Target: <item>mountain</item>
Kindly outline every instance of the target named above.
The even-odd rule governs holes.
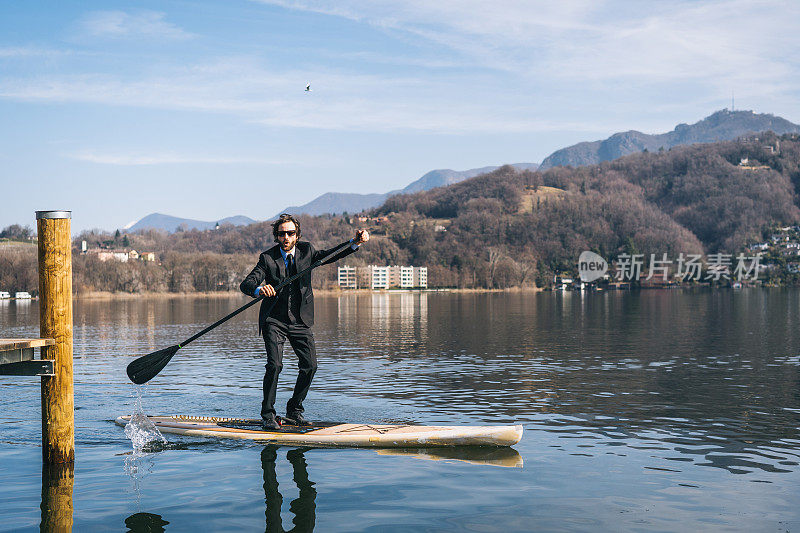
[[[709,254],[696,273],[698,282],[709,281],[711,262],[724,267],[728,260],[733,276],[741,266],[767,285],[786,284],[800,285],[800,274],[791,272],[800,260],[795,243],[800,242],[800,135],[767,132],[730,141],[679,146],[670,150],[641,152],[596,165],[531,173],[507,166],[446,187],[390,197],[374,214],[387,216],[385,223],[367,223],[377,237],[361,250],[355,264],[427,266],[430,287],[499,288],[550,284],[555,274],[574,276],[578,258],[589,249],[611,262],[639,256],[642,276],[668,265],[675,272],[687,254]],[[114,292],[235,290],[255,255],[271,244],[266,222],[206,232],[140,233],[127,236],[132,248],[163,254],[170,252],[169,259],[140,271],[141,264],[108,262],[98,269],[96,255],[75,254],[74,287]],[[321,216],[304,219],[304,228],[323,248],[349,239],[355,226],[341,217]],[[12,281],[4,282],[0,267],[0,285],[13,286],[19,274],[36,283],[35,249],[24,264],[4,269]],[[317,286],[336,286],[336,268],[319,270]],[[93,248],[107,243],[111,235],[91,233],[85,236]],[[760,261],[766,269],[755,269],[754,261],[766,240],[768,248]]]
[[[339,214],[344,212],[353,213],[357,213],[371,207],[381,206],[391,193],[360,194],[356,193],[344,193],[328,192],[301,206],[288,206],[280,213],[319,215],[328,213]]]
[[[230,224],[237,226],[244,226],[257,222],[257,221],[245,216],[240,215],[209,222],[183,218],[157,213],[153,213],[137,221],[127,225],[121,230],[125,232],[135,232],[140,230],[151,229],[163,230],[169,233],[172,233],[180,229],[189,230],[193,229],[202,230],[214,229],[217,224],[221,225]]]
[[[800,126],[782,118],[769,114],[757,114],[752,111],[731,111],[723,109],[692,125],[678,124],[673,131],[661,134],[647,134],[634,130],[617,133],[604,140],[585,142],[561,149],[548,156],[540,165],[533,163],[521,163],[510,165],[519,170],[544,170],[557,166],[582,166],[596,164],[646,150],[652,152],[677,146],[699,143],[709,143],[730,140],[753,133],[772,131],[777,134],[800,133]],[[457,183],[469,178],[495,171],[500,166],[489,166],[462,171],[443,169],[430,171],[404,188],[382,194],[326,193],[306,204],[288,207],[283,212],[317,215],[329,213],[334,214],[346,212],[354,213],[380,206],[392,195],[414,193]]]
[[[408,194],[454,184],[470,178],[496,170],[500,166],[490,166],[460,171],[448,169],[441,169],[430,171],[404,188],[383,193],[368,194],[328,192],[301,206],[290,206],[281,211],[296,214],[320,215],[325,214],[356,213],[382,205],[390,196],[398,194]],[[519,170],[537,170],[538,164],[534,163],[518,163],[511,165]]]
[[[462,171],[456,171],[448,169],[433,170],[427,173],[401,190],[388,193],[389,195],[398,193],[403,194],[408,194],[432,189],[437,187],[451,185],[470,178],[496,170],[500,166],[488,166]],[[539,165],[535,163],[518,163],[510,165],[519,170],[537,170]]]
[[[382,205],[388,197],[397,194],[407,194],[453,184],[475,176],[493,171],[499,167],[492,166],[461,171],[443,169],[430,171],[401,190],[396,190],[385,193],[365,194],[328,192],[301,206],[290,206],[281,211],[296,214],[320,215],[324,214],[357,213],[370,208]],[[145,229],[158,229],[173,233],[181,227],[185,230],[197,229],[202,230],[212,229],[217,225],[232,224],[236,226],[243,226],[258,222],[248,217],[239,215],[209,222],[176,217],[159,213],[153,213],[122,228],[124,232],[134,232]],[[519,163],[512,165],[519,170],[535,170],[539,166],[534,163]]]
[[[673,262],[681,253],[722,253],[734,258],[750,245],[768,240],[776,232],[792,233],[800,218],[800,135],[764,132],[728,141],[677,146],[671,150],[641,152],[598,164],[565,169],[555,168],[530,174],[506,167],[448,187],[392,197],[375,212],[390,219],[381,229],[395,243],[381,248],[384,262],[407,252],[407,263],[447,268],[444,284],[474,283],[461,277],[464,270],[475,269],[467,276],[498,275],[499,263],[492,263],[492,258],[506,257],[506,275],[510,280],[535,262],[546,271],[573,270],[582,251],[592,250],[607,258],[621,253],[663,256],[667,253]],[[795,249],[788,246],[775,253],[784,262],[800,261]],[[499,286],[496,280],[486,286]]]
[[[748,134],[771,131],[779,135],[789,133],[800,133],[800,126],[782,118],[767,114],[756,114],[751,111],[730,111],[725,108],[692,125],[680,124],[672,131],[661,134],[647,134],[633,130],[614,134],[605,140],[590,142],[584,142],[558,150],[545,158],[540,167],[540,171],[557,166],[583,166],[613,160],[623,156],[647,150],[652,152],[680,145],[717,142],[734,139]]]

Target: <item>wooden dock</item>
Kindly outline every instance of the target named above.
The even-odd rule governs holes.
[[[53,361],[45,358],[45,350],[42,350],[42,358],[36,359],[34,355],[34,349],[55,345],[55,340],[50,338],[44,339],[40,338],[34,339],[0,339],[0,375],[31,376],[54,376],[54,366]]]

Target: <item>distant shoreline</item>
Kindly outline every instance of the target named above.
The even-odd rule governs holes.
[[[531,293],[548,292],[559,293],[563,291],[546,288],[526,287],[513,287],[502,289],[468,288],[413,289],[393,289],[389,290],[381,289],[315,289],[315,295],[324,297],[349,295],[356,294],[360,295],[369,294],[414,294],[453,293],[457,294],[510,293]],[[215,299],[228,298],[245,295],[238,291],[193,292],[189,293],[154,292],[128,293],[121,292],[117,293],[102,291],[79,291],[73,294],[73,299],[78,300],[96,301],[111,300],[133,300],[142,298],[159,299],[194,299],[198,298]],[[645,287],[635,289],[640,290],[692,289],[705,288],[731,288],[729,287],[715,287],[686,285],[666,288],[658,287]],[[39,301],[38,296],[27,299],[17,300],[13,297],[1,300],[6,302],[15,301]],[[630,292],[632,289],[607,290],[600,291],[584,291],[587,292]],[[782,288],[767,285],[763,285],[759,288]],[[756,288],[747,286],[743,288]]]
[[[150,298],[163,299],[198,298],[227,298],[237,296],[246,297],[243,293],[236,291],[226,291],[179,293],[161,292],[125,293],[115,293],[103,291],[80,291],[73,294],[74,299],[83,300],[101,300]],[[343,290],[339,289],[314,289],[315,294],[321,296],[339,296],[351,294],[383,294],[444,293],[492,293],[541,292],[545,289],[530,287],[518,287],[505,289],[459,289],[455,288],[433,289],[394,289],[390,290],[354,289]]]

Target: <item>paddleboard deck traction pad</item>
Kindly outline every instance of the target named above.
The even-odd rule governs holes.
[[[261,419],[249,419],[218,417],[206,417],[182,415],[175,415],[170,418],[178,421],[212,423],[225,428],[258,431],[262,430]],[[268,430],[274,433],[294,433],[301,434],[325,428],[343,425],[343,422],[318,421],[310,422],[306,425],[295,425],[288,419],[277,417],[281,426],[279,430]],[[409,424],[383,425],[360,424],[360,425],[343,429],[338,433],[346,433],[367,430],[371,430],[381,434],[385,434],[392,430],[413,426]]]

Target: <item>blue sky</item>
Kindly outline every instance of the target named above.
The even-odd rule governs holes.
[[[15,223],[35,225],[35,209],[71,209],[74,233],[91,227],[112,230],[155,211],[205,221],[240,214],[265,220],[287,205],[301,205],[328,191],[372,193],[401,188],[433,168],[463,169],[514,162],[539,162],[557,148],[632,128],[652,134],[671,130],[677,123],[697,121],[729,104],[735,91],[736,108],[775,114],[800,123],[800,1],[719,1],[403,1],[164,1],[154,2],[0,1],[0,228]]]

